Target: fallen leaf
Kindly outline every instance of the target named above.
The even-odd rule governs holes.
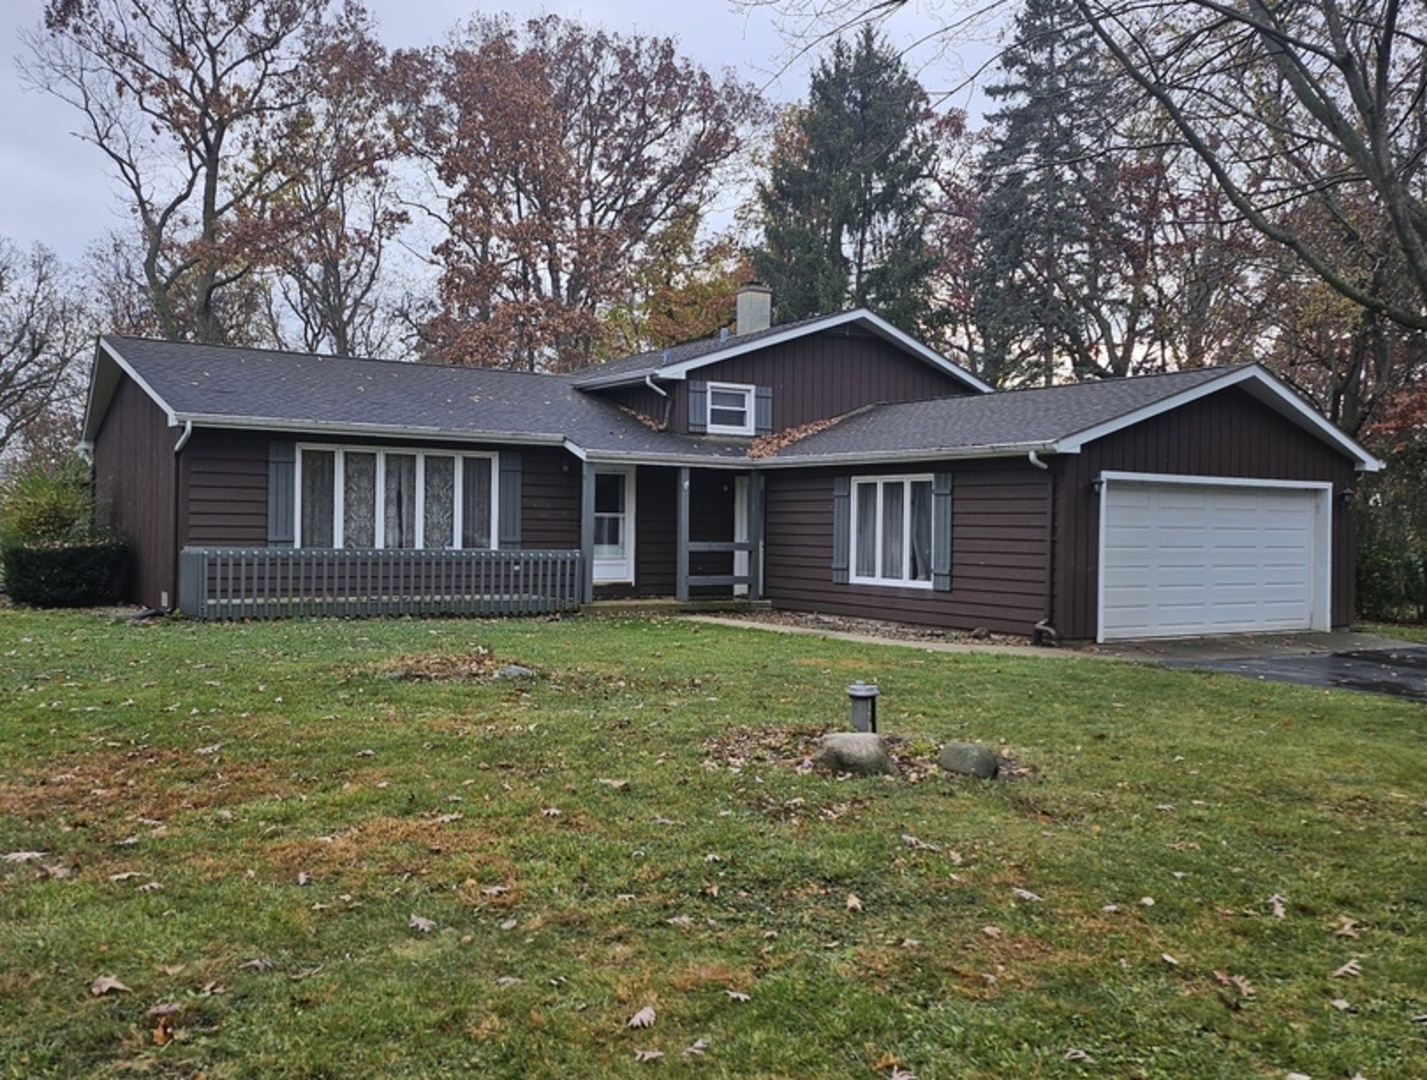
[[[1163,953],[1161,958],[1165,963],[1171,966],[1178,966],[1179,962],[1175,957],[1167,953]]]
[[[1275,892],[1268,900],[1272,908],[1272,914],[1275,919],[1284,919],[1286,915],[1286,910],[1285,906],[1287,898]]]
[[[691,917],[684,915],[675,916],[665,920],[667,924],[675,926],[684,929],[690,928],[694,925],[694,921]]]
[[[6,854],[3,858],[4,862],[14,864],[37,861],[47,855],[47,852],[33,851],[17,851]]]
[[[642,1063],[658,1060],[664,1056],[663,1051],[653,1050],[636,1049],[634,1052],[635,1061]]]
[[[656,1019],[656,1013],[652,1006],[645,1006],[635,1013],[627,1022],[626,1026],[630,1028],[647,1028],[652,1027]]]
[[[126,871],[113,874],[109,876],[109,880],[116,883],[130,880],[141,876],[139,872],[133,871]]]
[[[76,877],[78,872],[77,868],[56,864],[47,864],[42,867],[43,871],[51,878],[57,880],[66,880]]]
[[[194,751],[198,756],[210,756],[219,752],[223,744],[222,742],[199,748]]]
[[[483,895],[492,897],[501,895],[506,893],[510,890],[506,886],[500,885],[485,886],[481,891]]]
[[[939,852],[941,848],[937,845],[925,842],[912,835],[906,834],[902,834],[901,838],[904,843],[915,850],[924,850],[934,852]]]
[[[1333,933],[1337,937],[1356,939],[1360,936],[1361,928],[1356,919],[1345,915],[1338,915],[1339,924]]]
[[[1042,897],[1028,890],[1018,887],[1014,887],[1013,892],[1016,897],[1023,900],[1034,902],[1044,902]]]
[[[512,976],[501,976],[496,979],[497,984],[503,987],[513,987],[521,984],[525,981],[518,977]]]
[[[1102,913],[1111,914],[1119,913],[1119,905],[1111,903],[1103,906],[1101,910]]]
[[[1340,998],[1334,999],[1329,1003],[1339,1011],[1352,1011],[1355,1007],[1345,999]]]
[[[996,925],[986,925],[981,928],[981,932],[985,937],[993,939],[1002,937],[1002,931]]]
[[[721,863],[725,861],[723,857],[716,853],[710,853],[705,855],[704,860],[707,863]]]
[[[420,916],[413,913],[409,917],[408,926],[422,933],[428,933],[434,929],[436,925],[434,921]]]
[[[515,929],[518,925],[518,919],[513,917],[502,921],[499,925],[502,930],[507,931]]]
[[[163,885],[156,881],[150,881],[142,885],[138,886],[138,891],[145,893],[151,893],[163,890]]]
[[[629,789],[631,783],[626,779],[620,779],[600,778],[596,782],[618,791],[624,791]]]
[[[701,1056],[706,1052],[708,1045],[704,1039],[700,1038],[682,1051],[685,1056]]]
[[[750,1000],[750,995],[746,993],[734,990],[724,990],[729,999],[734,1002],[746,1002]]]
[[[297,875],[296,881],[298,886],[305,886],[309,884],[310,878],[308,874],[304,871],[300,871]]]
[[[1146,896],[1140,899],[1139,904],[1146,907],[1151,907],[1155,905],[1154,897]]]
[[[1341,978],[1358,977],[1362,974],[1359,960],[1355,958],[1348,961],[1340,967],[1332,972],[1330,977],[1335,978]]]
[[[1093,1063],[1095,1059],[1087,1052],[1081,1049],[1076,1048],[1072,1048],[1064,1054],[1064,1060],[1088,1063]]]
[[[889,1080],[918,1080],[917,1074],[907,1070],[902,1069],[898,1066],[894,1066],[892,1071],[889,1075]]]
[[[563,811],[555,807],[551,806],[542,808],[541,811],[542,816],[552,818],[563,816]]]
[[[262,972],[270,970],[273,966],[271,962],[263,958],[253,958],[239,965],[239,969],[249,969]]]
[[[850,912],[859,912],[863,910],[863,906],[861,900],[854,894],[849,894],[845,902],[846,910]]]
[[[160,965],[158,970],[171,977],[176,977],[184,972],[187,968],[187,964],[177,964],[173,965]]]
[[[1216,970],[1213,974],[1214,978],[1223,986],[1236,990],[1240,996],[1246,999],[1254,997],[1255,990],[1249,980],[1243,976],[1231,975],[1225,972]]]
[[[116,977],[106,975],[95,978],[91,983],[89,988],[91,995],[98,997],[111,992],[131,992],[129,988]]]
[[[176,1002],[167,1002],[153,1006],[146,1011],[146,1016],[151,1017],[171,1017],[181,1011],[182,1005]]]

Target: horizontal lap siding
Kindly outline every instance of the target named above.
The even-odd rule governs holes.
[[[176,553],[174,539],[175,456],[173,448],[180,430],[168,427],[166,416],[136,384],[126,377],[121,380],[95,440],[93,459],[99,511],[105,521],[126,536],[133,548],[124,599],[148,607],[162,607],[166,592],[169,604],[176,603]]]
[[[562,448],[548,447],[519,448],[522,460],[522,548],[528,550],[578,550],[580,546],[580,516],[582,464]]]
[[[765,566],[767,597],[779,608],[821,611],[857,617],[892,619],[962,630],[983,627],[996,632],[1028,634],[1046,612],[1047,587],[1049,490],[1047,474],[1021,461],[972,463],[952,462],[939,466],[953,474],[952,583],[951,592],[836,583],[832,582],[833,481],[839,470],[771,471],[766,478],[767,532]],[[874,470],[853,470],[849,475],[871,475]]]
[[[1332,537],[1333,561],[1332,623],[1337,627],[1349,624],[1353,616],[1355,539],[1351,509],[1339,495],[1357,484],[1352,461],[1240,389],[1231,388],[1091,443],[1080,453],[1053,460],[1059,475],[1056,624],[1063,638],[1082,639],[1095,637],[1098,604],[1099,500],[1093,482],[1104,471],[1112,471],[1330,482],[1334,485]]]
[[[869,404],[918,400],[968,393],[963,383],[867,332],[850,329],[828,331],[696,369],[689,377],[700,380],[772,387],[773,427],[776,431],[843,414]],[[688,416],[687,382],[677,383],[673,429],[687,432]]]
[[[206,546],[257,547],[267,546],[268,437],[257,433],[204,430],[196,430],[182,454],[183,527],[181,534],[183,545]]]

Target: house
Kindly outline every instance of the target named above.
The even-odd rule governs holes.
[[[129,599],[202,617],[305,612],[539,611],[574,606],[595,598],[749,596],[784,609],[903,620],[954,628],[1094,640],[1341,627],[1353,620],[1353,504],[1357,475],[1381,465],[1256,363],[1053,388],[998,391],[865,310],[770,327],[767,291],[742,293],[738,333],[555,376],[105,337],[99,340],[85,423],[101,505],[135,545]]]

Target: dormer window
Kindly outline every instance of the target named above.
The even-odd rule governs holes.
[[[707,429],[710,434],[754,435],[754,400],[755,388],[750,385],[708,383],[708,418]]]
[[[772,392],[770,388],[744,384],[690,380],[688,395],[689,420],[688,431],[694,434],[749,436],[769,434],[772,429]]]

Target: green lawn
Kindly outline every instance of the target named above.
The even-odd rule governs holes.
[[[266,625],[112,624],[96,615],[0,612],[0,1076],[411,1077],[958,1077],[1422,1078],[1427,1070],[1427,709],[1395,700],[1063,656],[948,655],[663,621],[317,621]],[[815,733],[844,724],[846,684],[859,677],[881,686],[880,718],[910,767],[899,780],[844,780],[805,767]],[[952,781],[923,766],[938,741],[968,738],[994,743],[1019,768],[998,782]],[[540,672],[533,682],[491,680],[490,667],[512,661]],[[653,1025],[628,1026],[648,1006]]]

